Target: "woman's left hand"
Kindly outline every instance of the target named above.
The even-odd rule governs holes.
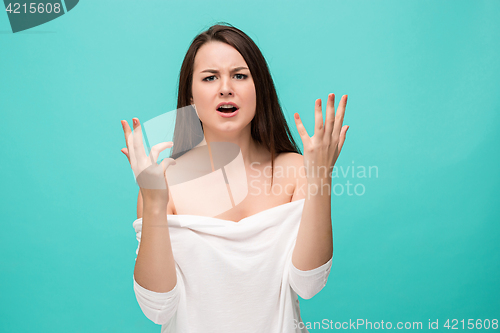
[[[344,143],[349,125],[342,126],[344,117],[347,100],[347,95],[343,95],[340,101],[336,113],[334,108],[335,94],[329,94],[326,109],[326,117],[324,125],[321,99],[315,100],[315,124],[314,135],[310,138],[302,122],[298,113],[294,114],[295,123],[299,134],[303,143],[304,155],[304,164],[306,169],[306,173],[308,184],[319,179],[331,178],[332,171]]]

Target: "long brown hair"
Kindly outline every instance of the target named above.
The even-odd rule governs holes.
[[[243,32],[228,23],[214,25],[194,38],[185,56],[180,70],[177,107],[179,109],[191,105],[193,72],[195,56],[202,45],[212,41],[223,42],[233,47],[241,54],[248,66],[255,85],[256,95],[256,113],[251,122],[251,138],[265,147],[271,154],[272,177],[271,187],[274,173],[274,160],[277,155],[283,152],[293,152],[301,154],[300,150],[295,142],[285,119],[267,63],[260,50],[253,40]],[[187,145],[194,147],[204,139],[198,135],[185,131],[174,131],[174,145],[171,157],[176,158],[182,155],[181,147]],[[179,112],[176,121],[176,128],[187,128],[186,124],[199,120],[194,112]],[[177,126],[178,122],[185,126]]]

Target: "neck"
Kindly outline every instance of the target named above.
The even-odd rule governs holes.
[[[265,163],[270,155],[266,148],[254,141],[251,136],[250,129],[250,123],[243,130],[236,133],[226,132],[215,132],[208,129],[204,129],[204,140],[198,145],[208,145],[212,142],[228,142],[236,144],[240,148],[245,165],[247,168],[254,162]]]

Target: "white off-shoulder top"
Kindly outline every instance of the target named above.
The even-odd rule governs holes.
[[[302,326],[297,294],[305,299],[311,298],[325,286],[329,275],[333,257],[325,264],[312,270],[302,271],[295,267],[291,260],[305,200],[301,199],[265,210],[236,222],[217,218],[192,215],[167,215],[173,253],[176,264],[177,283],[171,291],[160,293],[145,289],[133,279],[136,298],[145,316],[155,323],[162,325],[161,333],[251,333],[274,333],[309,332]],[[140,246],[142,223],[141,217],[133,222],[139,244],[136,255]]]

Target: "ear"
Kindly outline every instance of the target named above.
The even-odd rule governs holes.
[[[193,102],[193,98],[191,96],[190,100],[190,104],[195,104]]]

